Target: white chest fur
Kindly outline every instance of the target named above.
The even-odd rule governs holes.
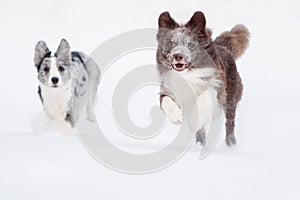
[[[173,70],[164,75],[163,80],[163,85],[167,87],[172,90],[179,91],[179,92],[178,96],[182,96],[186,95],[186,90],[190,88],[194,91],[196,96],[200,96],[205,90],[209,89],[213,89],[217,88],[221,81],[217,78],[216,73],[214,68],[197,68],[199,69],[187,70],[181,72],[177,72]],[[181,80],[180,79],[186,80],[186,84]],[[177,84],[180,82],[182,84]],[[176,89],[179,88],[181,89]]]
[[[220,81],[217,77],[214,68],[200,68],[192,70],[180,72],[172,71],[168,72],[163,78],[163,85],[171,91],[176,93],[175,96],[176,96],[175,100],[177,104],[186,109],[185,111],[189,118],[188,120],[191,132],[196,132],[202,128],[206,124],[210,122],[219,109],[217,97],[217,91],[216,89],[220,83]],[[167,115],[171,121],[176,122],[182,122],[181,109],[177,108],[175,103],[169,102],[171,100],[165,99],[169,101],[162,101],[162,107]],[[188,93],[189,89],[193,91],[193,93]]]
[[[71,99],[72,95],[71,86],[71,81],[69,81],[62,86],[57,88],[48,87],[41,84],[41,86],[40,84],[43,101],[44,110],[47,115],[47,117],[51,119],[52,120],[64,120],[68,111],[70,110]]]

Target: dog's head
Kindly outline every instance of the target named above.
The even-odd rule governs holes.
[[[160,66],[158,68],[165,68],[159,70],[173,69],[177,71],[182,71],[189,68],[193,67],[197,67],[198,63],[203,52],[206,47],[208,47],[211,42],[211,34],[210,30],[206,29],[206,20],[204,14],[201,11],[195,12],[191,19],[184,25],[180,25],[173,19],[171,17],[169,13],[165,12],[161,14],[158,21],[159,25],[159,30],[157,36],[158,43],[157,56],[157,61]]]
[[[70,46],[68,42],[64,39],[62,39],[60,44],[54,56],[51,56],[51,52],[44,41],[40,41],[35,45],[34,65],[36,66],[38,73],[38,79],[43,85],[54,88],[62,86],[71,79],[70,69],[72,61],[71,58]]]

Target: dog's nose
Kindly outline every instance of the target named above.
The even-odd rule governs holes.
[[[174,54],[173,56],[176,61],[181,61],[183,59],[183,55],[179,54]]]
[[[51,80],[53,84],[57,84],[59,80],[59,78],[57,77],[52,77]]]

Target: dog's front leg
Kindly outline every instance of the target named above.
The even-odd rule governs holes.
[[[183,119],[182,115],[182,111],[176,103],[171,97],[165,95],[161,95],[160,97],[161,107],[163,110],[168,119],[173,123],[178,124],[182,124]]]

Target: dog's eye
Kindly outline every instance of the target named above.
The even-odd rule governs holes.
[[[42,70],[44,70],[44,72],[48,73],[49,71],[49,67],[46,67]]]
[[[58,67],[60,68],[58,68],[60,72],[66,71],[65,70],[65,68],[61,66]]]
[[[196,45],[192,43],[188,43],[190,44],[188,45],[190,49],[193,49],[195,46]]]

